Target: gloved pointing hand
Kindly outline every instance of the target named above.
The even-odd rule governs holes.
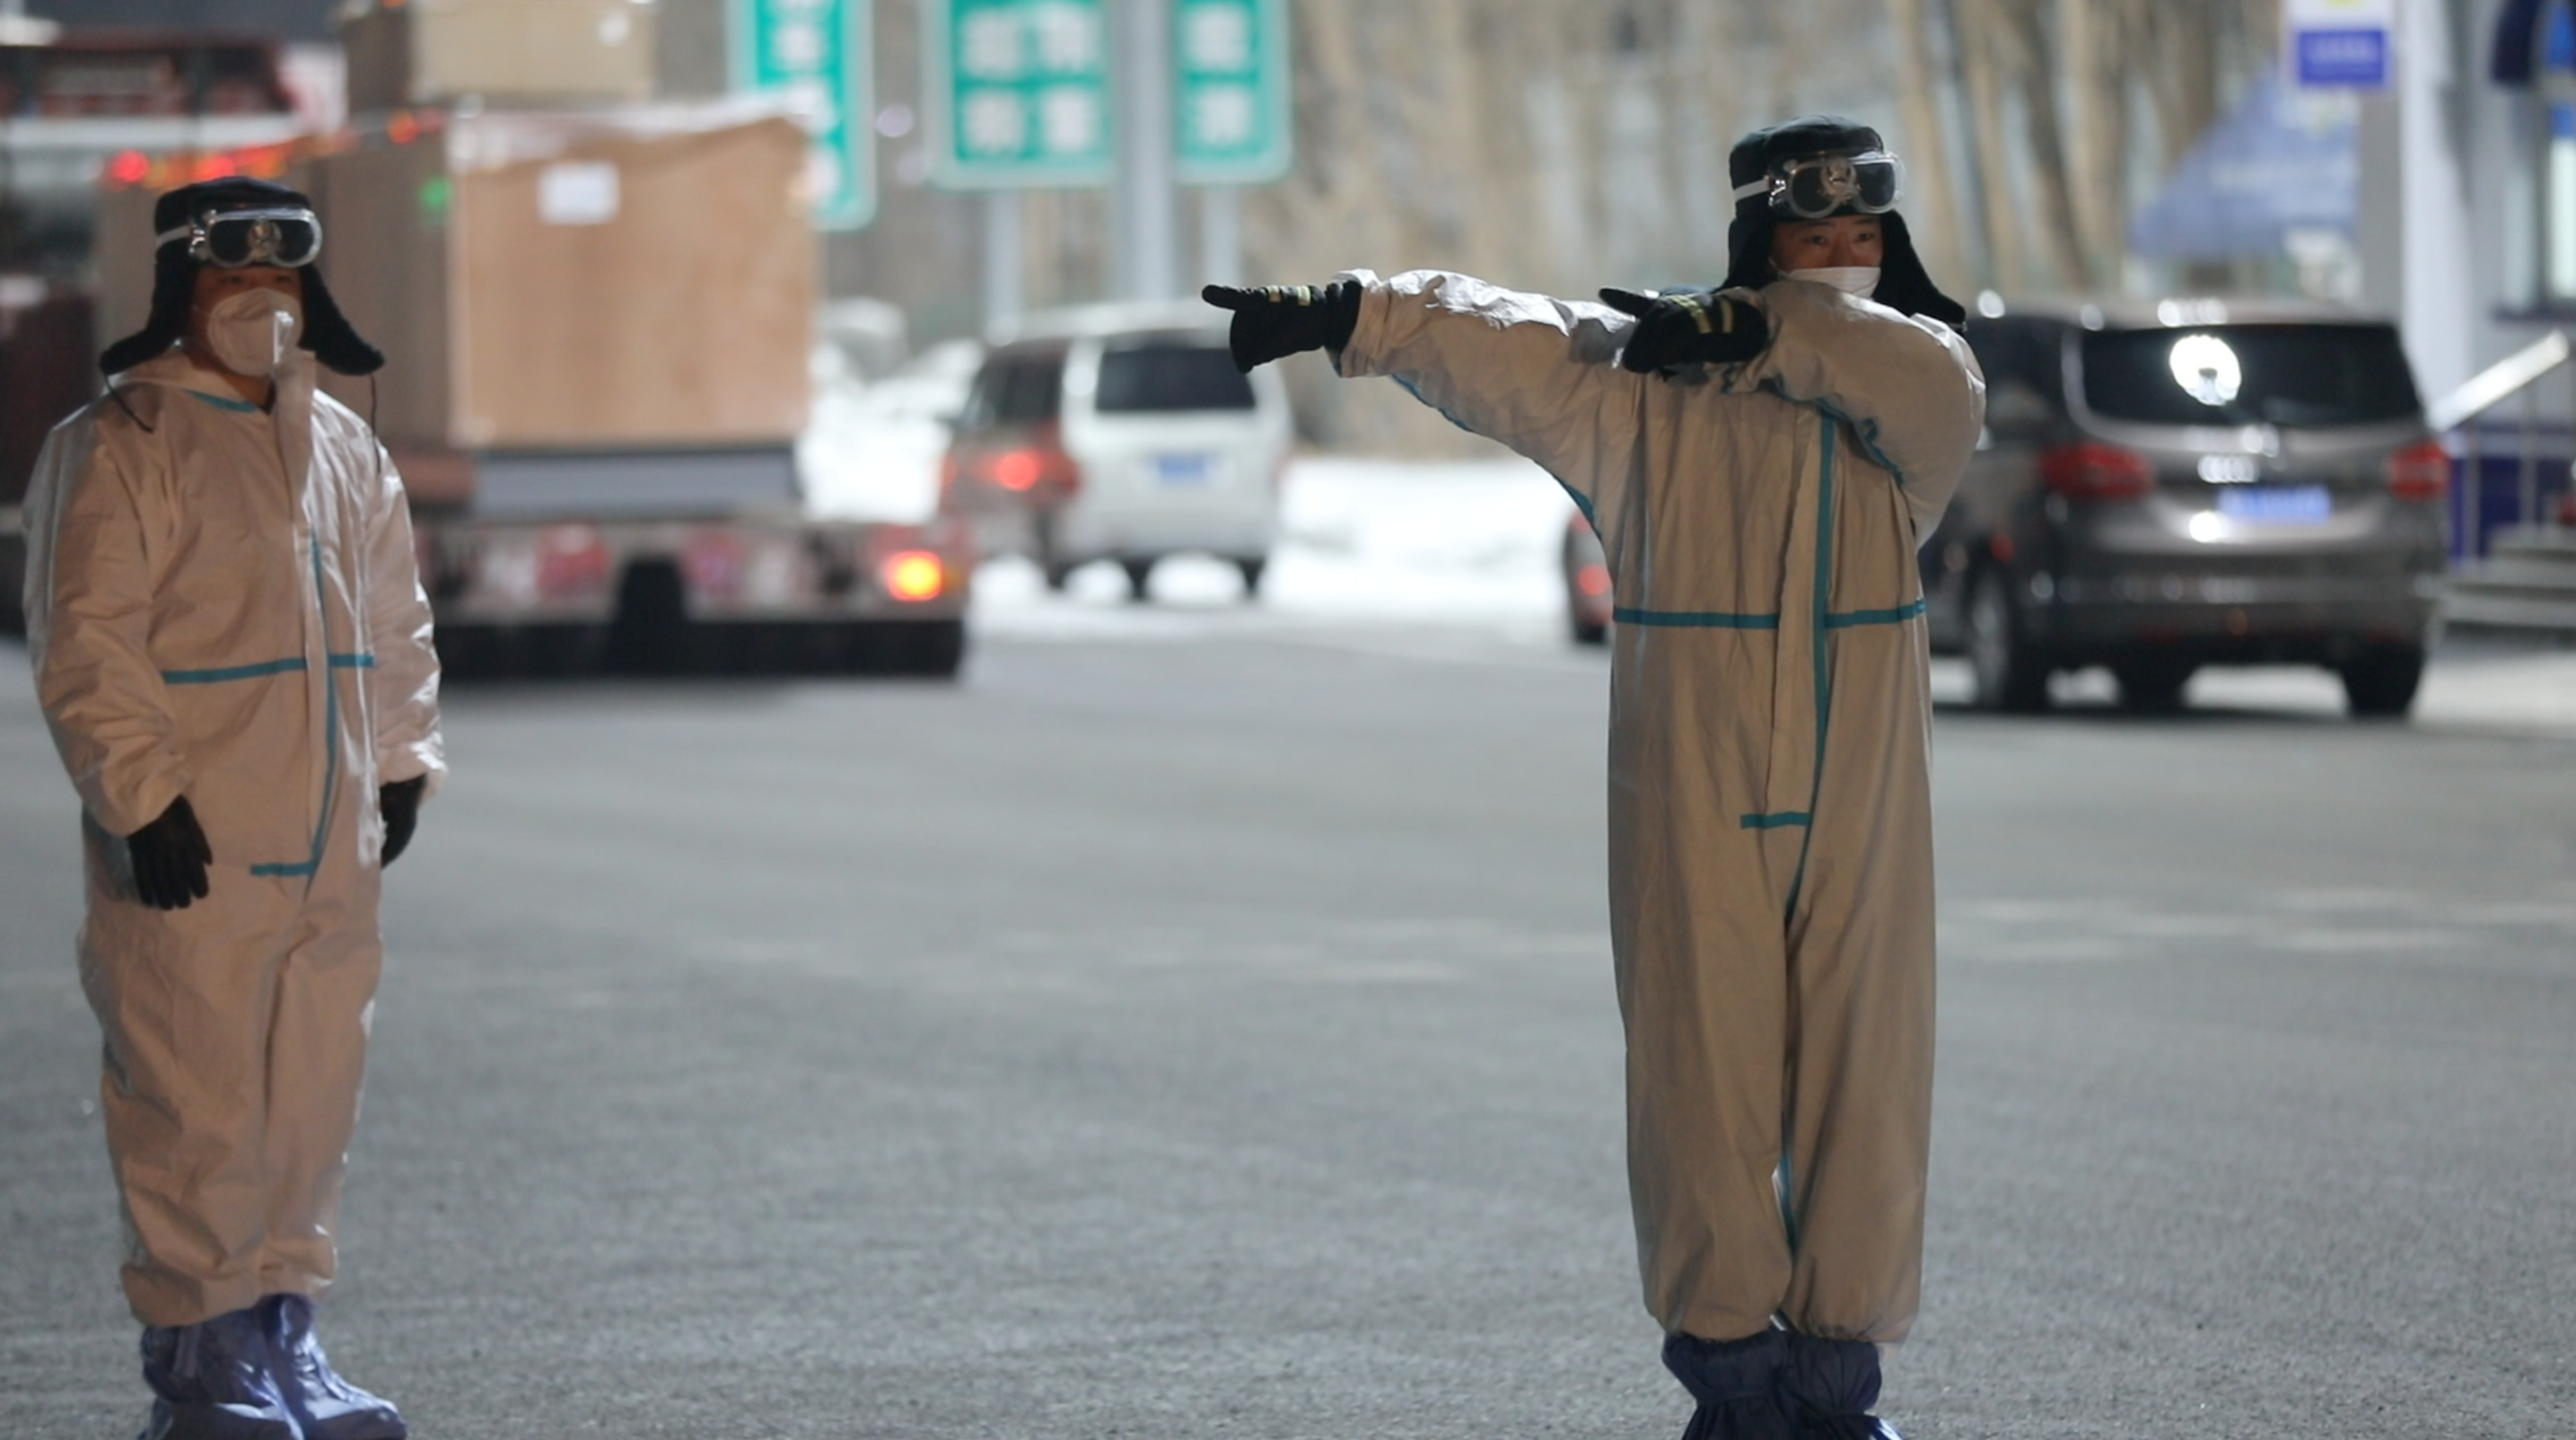
[[[1345,279],[1322,286],[1278,286],[1251,288],[1208,285],[1201,292],[1205,303],[1234,312],[1229,334],[1230,353],[1239,370],[1247,373],[1257,366],[1302,351],[1321,348],[1339,349],[1347,345],[1358,319],[1361,285]]]
[[[209,893],[208,868],[212,860],[211,847],[185,795],[175,798],[159,817],[125,837],[139,901],[159,910],[183,909]]]
[[[1667,291],[1654,295],[1606,287],[1599,292],[1602,302],[1638,319],[1621,354],[1621,366],[1632,371],[1667,373],[1683,365],[1736,363],[1754,358],[1767,346],[1770,336],[1765,316],[1759,307],[1709,289]]]
[[[380,812],[384,825],[384,834],[379,867],[390,865],[408,846],[416,828],[418,809],[426,784],[427,776],[382,785],[379,789]]]

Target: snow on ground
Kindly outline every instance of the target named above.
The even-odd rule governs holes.
[[[1521,460],[1436,464],[1306,457],[1291,463],[1283,483],[1280,537],[1256,603],[1248,603],[1235,567],[1207,556],[1174,556],[1157,564],[1147,606],[1130,602],[1124,573],[1104,561],[1077,570],[1062,595],[1048,595],[1034,566],[1015,557],[990,560],[978,571],[973,620],[980,632],[1024,638],[1198,635],[1214,630],[1306,631],[1400,624],[1492,640],[1543,643],[1562,638],[1564,601],[1558,554],[1573,506],[1559,486],[1537,467]]]

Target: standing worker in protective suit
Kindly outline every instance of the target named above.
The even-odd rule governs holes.
[[[315,387],[315,362],[349,375],[372,373],[383,361],[343,320],[314,266],[321,230],[304,196],[267,182],[227,178],[161,196],[150,321],[101,357],[111,388],[49,436],[28,498],[30,647],[41,703],[83,806],[88,911],[79,941],[80,974],[105,1036],[102,1105],[130,1243],[122,1274],[154,1399],[147,1440],[400,1440],[406,1429],[394,1407],[338,1379],[313,1334],[314,1301],[333,1279],[338,1201],[380,963],[379,874],[408,844],[421,798],[444,769],[436,705],[438,672],[401,484],[367,424]]]
[[[1389,374],[1462,425],[1532,458],[1565,485],[1601,536],[1616,589],[1609,817],[1613,944],[1628,1053],[1630,1179],[1647,1306],[1666,1332],[1664,1359],[1699,1403],[1687,1438],[1893,1435],[1874,1416],[1880,1347],[1903,1339],[1918,1307],[1934,1014],[1927,636],[1915,552],[1945,505],[1982,428],[1983,382],[1957,330],[1965,314],[1928,280],[1895,209],[1902,168],[1868,127],[1813,116],[1748,135],[1729,157],[1736,206],[1725,286],[1652,296],[1604,290],[1605,306],[1511,292],[1454,273],[1350,274],[1328,286],[1205,292],[1232,312],[1235,360],[1245,368],[1306,348],[1330,348],[1344,376]]]

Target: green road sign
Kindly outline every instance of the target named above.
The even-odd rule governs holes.
[[[1285,177],[1293,161],[1287,0],[1171,0],[1173,21],[1174,105],[1177,179],[1190,185],[1240,185],[1266,183]]]
[[[1105,184],[1114,172],[1105,7],[1101,0],[923,0],[927,128],[936,182],[953,188],[1054,188]]]
[[[856,230],[872,220],[877,205],[872,104],[872,0],[730,0],[729,39],[733,87],[736,91],[774,95],[786,100],[813,137],[808,171],[818,228]]]

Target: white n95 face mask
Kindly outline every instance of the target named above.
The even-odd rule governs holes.
[[[302,316],[299,299],[276,290],[257,288],[233,293],[204,311],[206,340],[214,359],[233,373],[254,378],[270,378],[285,362],[300,333]]]
[[[1867,299],[1873,296],[1881,275],[1881,267],[1822,267],[1785,272],[1788,278],[1828,285],[1854,297]]]

